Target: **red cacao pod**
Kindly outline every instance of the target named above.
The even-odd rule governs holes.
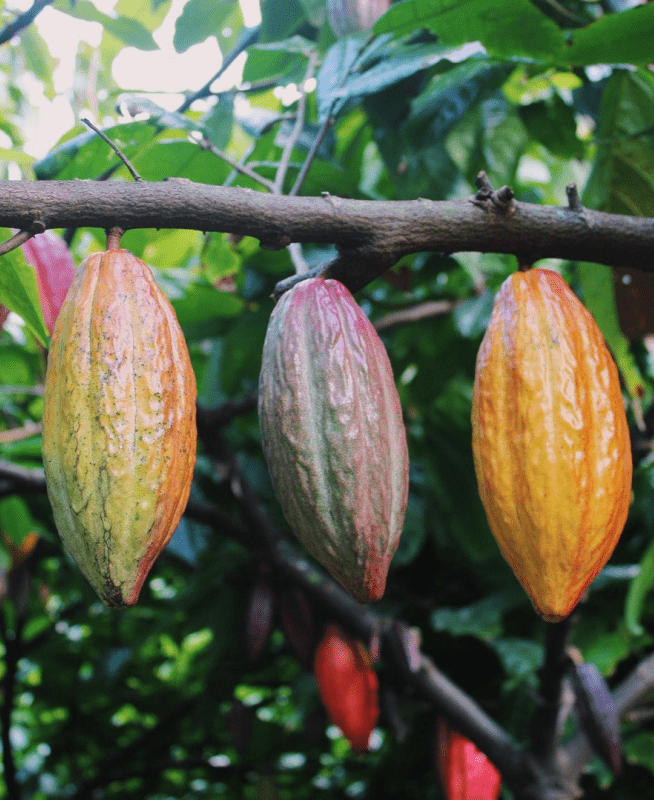
[[[272,313],[265,341],[259,387],[259,415],[265,454],[275,491],[290,526],[305,548],[361,602],[376,600],[383,596],[390,562],[399,543],[406,507],[408,487],[408,453],[401,409],[388,356],[371,323],[345,287],[336,280],[306,279],[282,296]]]
[[[444,719],[439,718],[437,725],[437,769],[447,800],[498,800],[501,786],[501,775],[489,759],[470,741],[452,729]]]
[[[44,319],[48,331],[52,333],[53,327],[73,278],[75,272],[75,268],[72,256],[64,240],[53,231],[47,230],[21,245],[21,249],[27,262],[35,269],[38,291]]]
[[[327,0],[327,15],[332,29],[337,38],[370,30],[379,17],[381,17],[390,6],[390,0]]]
[[[473,452],[480,495],[493,533],[502,552],[540,614],[551,622],[565,618],[612,554],[626,520],[630,501],[632,466],[629,435],[617,370],[595,321],[561,277],[552,271],[534,269],[510,275],[498,292],[488,327],[478,354],[472,405]]]
[[[314,667],[314,674],[322,701],[332,720],[341,730],[356,753],[367,753],[370,735],[378,719],[378,682],[375,672],[371,669],[369,655],[362,643],[345,635],[337,625],[329,624],[316,652]]]
[[[195,381],[185,341],[171,305],[156,284],[148,266],[124,249],[90,255],[77,271],[54,327],[46,375],[43,424],[43,459],[49,496],[62,542],[100,597],[109,607],[134,605],[150,568],[171,537],[184,511],[190,490],[196,451]]]

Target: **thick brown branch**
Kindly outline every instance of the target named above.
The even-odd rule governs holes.
[[[80,227],[165,228],[226,232],[257,237],[266,249],[281,249],[292,242],[337,244],[340,254],[328,272],[356,291],[407,254],[421,251],[510,253],[529,263],[547,256],[654,270],[651,254],[654,237],[654,219],[623,216],[593,211],[511,202],[509,212],[491,202],[447,201],[368,201],[344,199],[328,195],[317,197],[276,196],[246,189],[199,184],[183,179],[173,179],[163,182],[141,183],[82,181],[29,182],[0,181],[0,225],[29,230],[37,220],[48,228]]]

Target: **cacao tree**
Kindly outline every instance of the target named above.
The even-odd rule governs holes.
[[[2,793],[6,798],[411,798],[497,797],[533,800],[645,797],[654,787],[654,484],[653,439],[654,5],[633,0],[469,0],[259,0],[110,0],[1,3],[0,306],[10,311],[0,333],[0,588]],[[54,233],[79,269],[53,330],[71,275],[47,254]],[[535,304],[515,289],[545,281]],[[155,83],[170,61],[170,86]],[[98,278],[100,261],[115,271]]]

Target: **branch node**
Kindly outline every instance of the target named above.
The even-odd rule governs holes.
[[[583,212],[583,206],[581,203],[575,183],[571,183],[566,186],[566,192],[568,200],[568,206],[570,210],[579,213]]]

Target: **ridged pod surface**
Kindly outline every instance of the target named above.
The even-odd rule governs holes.
[[[134,605],[152,564],[172,536],[188,501],[196,455],[195,380],[183,334],[170,304],[156,284],[148,265],[123,249],[89,255],[77,271],[54,327],[48,362],[43,423],[43,457],[49,496],[58,530],[65,547],[103,601],[110,607]]]
[[[493,533],[502,552],[540,614],[549,622],[566,618],[614,551],[627,517],[631,491],[632,464],[629,435],[617,370],[594,319],[558,274],[547,270],[534,269],[509,276],[496,296],[491,318],[478,354],[472,404],[473,452],[480,495]]]
[[[408,454],[401,408],[390,363],[382,341],[348,290],[339,281],[314,278],[301,281],[281,297],[271,316],[264,345],[259,388],[259,414],[264,450],[275,491],[291,529],[312,555],[362,603],[383,597],[388,570],[402,531],[408,491]]]
[[[314,664],[314,674],[322,701],[332,720],[341,730],[356,753],[364,753],[368,751],[369,738],[379,716],[378,699],[378,682],[376,674],[370,665],[370,657],[362,643],[347,636],[335,624],[329,624],[322,640],[317,649]]]
[[[327,12],[330,25],[337,38],[370,30],[374,24],[390,7],[390,0],[327,0]]]

